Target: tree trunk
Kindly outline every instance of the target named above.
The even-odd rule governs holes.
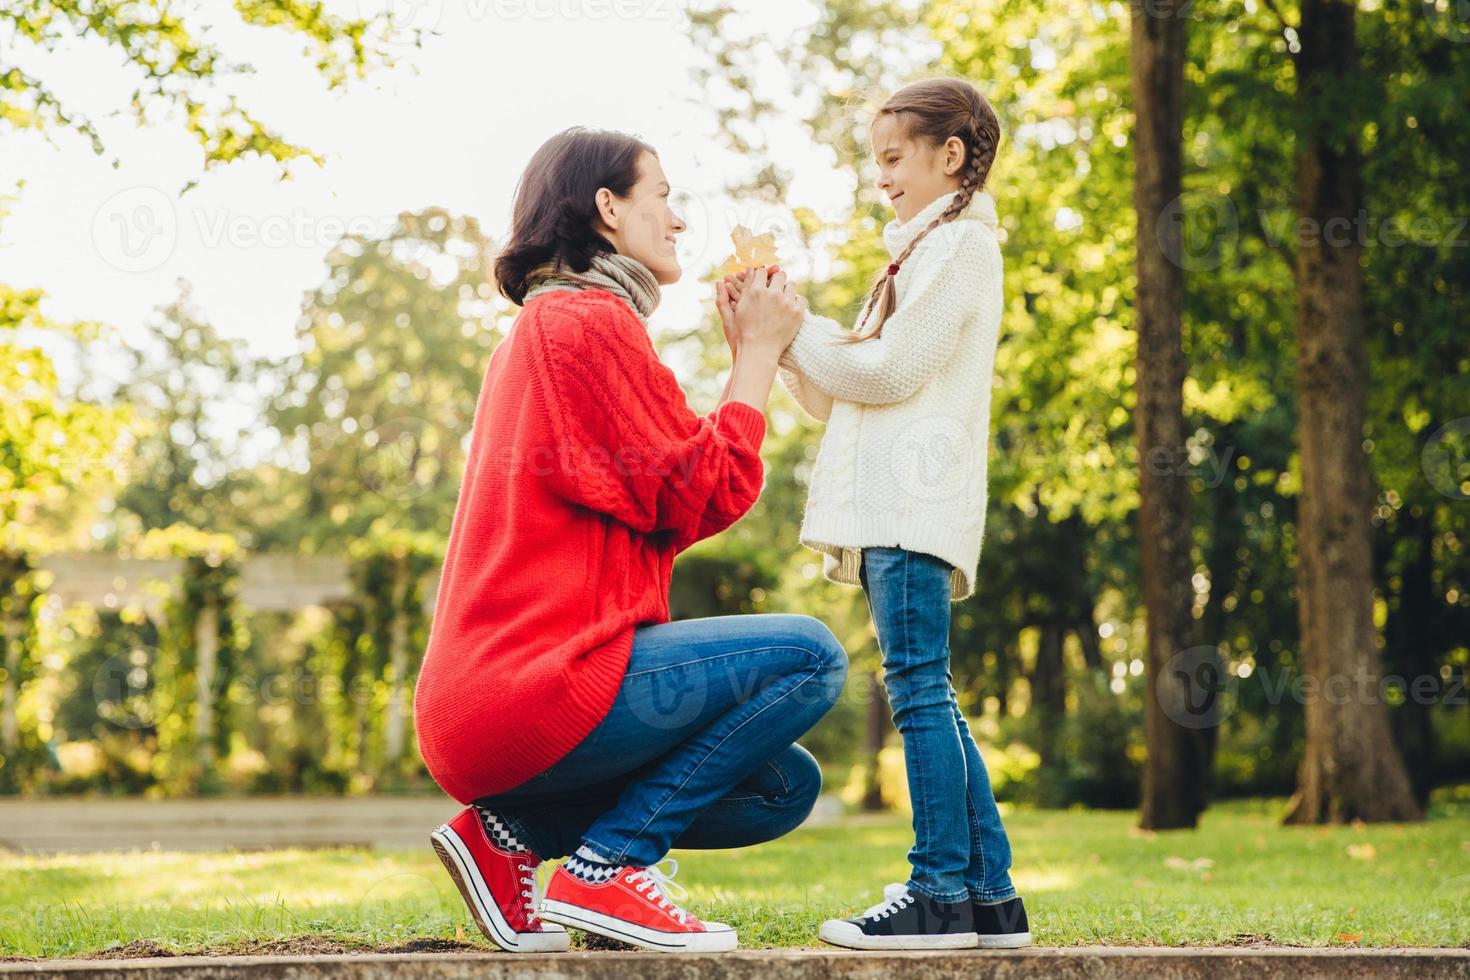
[[[1139,529],[1141,580],[1147,626],[1147,678],[1151,694],[1146,707],[1147,760],[1144,768],[1140,824],[1147,829],[1193,828],[1202,806],[1201,774],[1196,763],[1196,732],[1173,721],[1190,692],[1170,660],[1190,646],[1192,602],[1190,544],[1191,499],[1187,473],[1179,462],[1186,443],[1181,391],[1186,371],[1181,332],[1183,295],[1182,230],[1176,217],[1180,197],[1186,0],[1134,0],[1132,5],[1130,58],[1135,119],[1135,205],[1137,221],[1137,338],[1135,436],[1139,462]]]
[[[1041,767],[1050,770],[1062,763],[1060,756],[1066,704],[1065,662],[1063,654],[1065,633],[1063,625],[1057,622],[1046,622],[1040,625],[1036,659],[1031,678],[1031,709],[1037,716],[1039,743],[1037,747]]]
[[[1443,603],[1434,590],[1433,509],[1416,514],[1407,508],[1398,515],[1401,538],[1386,542],[1384,550],[1390,553],[1396,540],[1409,539],[1418,544],[1413,557],[1401,571],[1396,606],[1390,610],[1385,628],[1385,661],[1389,669],[1404,681],[1405,700],[1390,713],[1396,744],[1403,754],[1415,799],[1421,808],[1426,807],[1436,779],[1436,742],[1431,713],[1432,699],[1413,694],[1418,678],[1430,678],[1439,691],[1441,682],[1438,672],[1441,638],[1450,635],[1438,615]]]
[[[1380,656],[1373,618],[1371,531],[1372,484],[1363,442],[1367,373],[1360,290],[1361,246],[1352,228],[1363,203],[1361,161],[1342,93],[1350,90],[1357,70],[1354,3],[1338,0],[1302,0],[1299,26],[1297,184],[1299,226],[1313,232],[1296,247],[1298,422],[1302,485],[1296,526],[1299,545],[1297,581],[1304,673],[1306,743],[1297,786],[1285,818],[1288,823],[1415,820],[1423,817],[1390,731],[1386,707],[1379,698]]]
[[[389,651],[390,663],[389,681],[391,688],[386,721],[384,772],[393,771],[401,759],[404,750],[406,722],[406,676],[408,664],[407,618],[404,611],[409,584],[408,562],[406,558],[397,561],[392,596],[392,619],[390,629]]]
[[[3,702],[0,706],[0,748],[9,756],[19,747],[18,705],[19,685],[19,674],[24,636],[21,621],[14,610],[0,611],[4,619],[0,640],[4,648],[5,676],[3,686]]]
[[[214,740],[215,728],[214,681],[217,668],[219,643],[219,617],[216,597],[212,594],[206,596],[195,623],[196,677],[195,735],[198,760],[206,773],[215,760]]]
[[[861,808],[865,811],[882,811],[885,806],[882,791],[880,764],[880,754],[884,746],[885,737],[890,720],[885,691],[876,672],[870,672],[867,679],[869,688],[866,734],[866,752],[869,762],[866,774],[866,782]]]

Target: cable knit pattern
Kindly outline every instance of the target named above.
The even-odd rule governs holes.
[[[603,719],[622,683],[636,625],[669,622],[668,595],[674,555],[739,519],[759,497],[764,474],[759,452],[766,426],[763,412],[743,402],[727,402],[704,417],[692,411],[672,371],[660,361],[641,322],[629,307],[606,290],[552,291],[529,301],[492,355],[478,400],[466,468],[449,539],[427,651],[414,693],[414,718],[422,757],[436,782],[462,804],[512,788],[544,770],[577,745]]]
[[[858,586],[862,547],[889,546],[932,554],[952,564],[951,600],[971,596],[981,549],[988,492],[987,473],[991,392],[1002,302],[1002,259],[995,233],[996,213],[993,198],[980,190],[957,218],[930,231],[900,269],[895,282],[897,305],[877,338],[854,344],[839,342],[846,329],[830,319],[808,314],[796,338],[781,357],[779,377],[806,412],[827,425],[813,470],[800,542],[824,555],[824,575],[832,581]],[[885,245],[895,258],[954,198],[948,193],[904,223],[890,221],[883,230]]]

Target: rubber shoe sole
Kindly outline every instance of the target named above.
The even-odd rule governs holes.
[[[1031,932],[1007,934],[985,934],[979,935],[978,948],[993,949],[1012,949],[1026,947],[1032,944]]]
[[[671,932],[655,930],[568,903],[548,899],[543,902],[539,914],[545,920],[653,951],[666,952],[725,952],[737,949],[738,939],[736,931],[720,923],[705,923],[710,931],[695,933]]]
[[[819,931],[819,939],[830,944],[847,948],[867,950],[942,950],[976,948],[979,938],[976,932],[932,935],[907,935],[869,936],[853,923],[842,920],[829,920],[823,923]]]
[[[479,930],[495,945],[509,952],[566,952],[569,948],[569,935],[561,929],[537,933],[518,933],[512,929],[497,905],[488,887],[459,835],[446,824],[438,826],[430,835],[432,845],[463,897]]]

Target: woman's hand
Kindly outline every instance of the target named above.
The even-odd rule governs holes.
[[[719,313],[725,339],[733,360],[739,356],[740,337],[735,321],[734,307],[739,295],[738,291],[733,293],[728,283],[730,276],[727,279],[716,283],[716,306]]]
[[[782,270],[777,266],[772,265],[763,269],[750,268],[743,271],[737,276],[727,275],[723,280],[731,294],[732,305],[738,301],[747,283],[753,281],[755,273],[764,271],[768,277]]]
[[[747,279],[735,302],[729,303],[730,287],[728,283],[721,283],[727,302],[733,312],[734,332],[741,349],[755,349],[777,357],[791,342],[800,328],[806,307],[805,300],[797,294],[784,273],[778,270],[769,276],[758,274]]]

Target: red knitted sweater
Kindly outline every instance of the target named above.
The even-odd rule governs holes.
[[[478,400],[468,456],[442,573],[428,647],[415,690],[414,716],[421,754],[436,783],[462,804],[512,788],[558,761],[601,721],[619,691],[637,625],[667,622],[670,574],[675,554],[737,521],[758,499],[764,477],[759,451],[767,427],[762,411],[731,400],[703,418],[692,411],[672,371],[659,360],[644,326],[621,300],[604,290],[546,293],[528,302],[492,355]]]

